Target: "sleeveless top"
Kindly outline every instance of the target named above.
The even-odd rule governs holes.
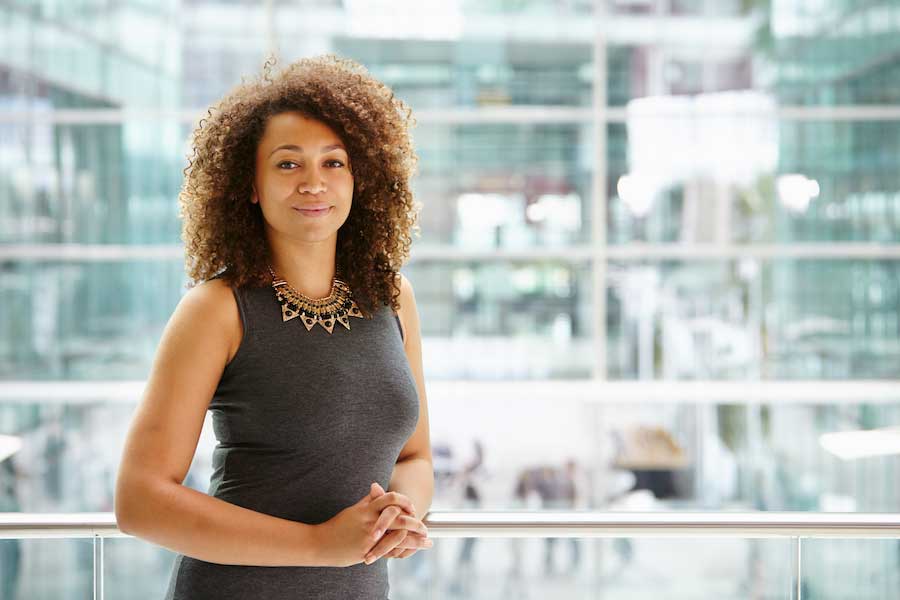
[[[225,368],[209,406],[217,444],[213,450],[209,495],[258,512],[310,524],[323,523],[367,494],[374,480],[386,490],[399,453],[415,429],[419,414],[418,392],[404,350],[399,318],[388,305],[381,306],[371,318],[350,318],[351,331],[336,323],[331,335],[319,325],[308,331],[298,318],[284,323],[274,290],[270,286],[233,288],[243,326],[243,338],[235,355]],[[322,599],[387,599],[389,589],[386,559],[344,567],[223,565],[176,554],[165,600]]]

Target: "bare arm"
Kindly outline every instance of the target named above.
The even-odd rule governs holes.
[[[393,470],[389,486],[389,491],[399,491],[411,499],[416,509],[415,517],[421,519],[426,515],[432,503],[434,490],[434,476],[430,437],[430,430],[427,401],[424,380],[419,317],[411,283],[401,275],[399,314],[404,332],[404,348],[415,382],[419,399],[419,418],[414,432],[403,447]]]
[[[130,426],[117,476],[115,498],[115,512],[119,528],[125,532],[190,557],[221,564],[270,566],[320,566],[320,527],[268,515],[238,506],[182,485],[194,456],[207,409],[224,368],[240,341],[241,329],[237,306],[230,288],[222,280],[213,280],[192,288],[180,301],[163,333],[143,397]]]

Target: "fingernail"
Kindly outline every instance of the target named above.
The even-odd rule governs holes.
[[[382,536],[384,532],[380,529],[375,531],[374,536],[376,539],[381,537]]]

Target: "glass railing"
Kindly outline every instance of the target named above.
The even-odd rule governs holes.
[[[388,558],[392,598],[477,598],[522,597],[586,598],[608,593],[613,597],[824,599],[851,598],[857,600],[895,597],[900,569],[900,513],[684,512],[436,511],[424,519],[435,547],[402,560]],[[73,597],[112,598],[162,597],[175,554],[118,531],[113,513],[0,513],[0,592],[3,598],[57,598],[63,589]],[[852,564],[843,560],[850,552],[856,558]],[[860,564],[861,556],[872,558]]]

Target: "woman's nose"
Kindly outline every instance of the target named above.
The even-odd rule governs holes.
[[[304,170],[297,190],[302,193],[318,193],[325,190],[325,184],[318,170],[314,168]]]

